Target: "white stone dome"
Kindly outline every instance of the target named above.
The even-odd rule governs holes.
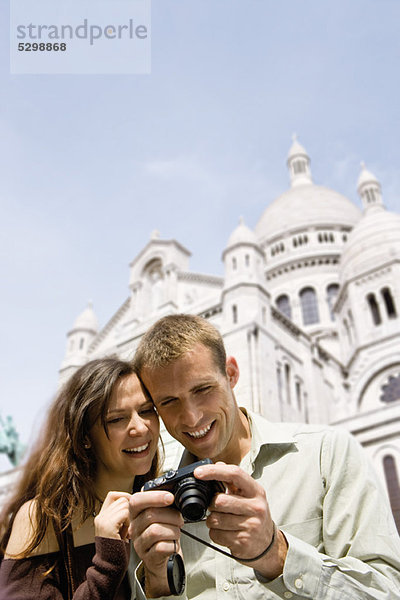
[[[255,228],[255,232],[260,244],[287,232],[309,228],[315,226],[341,226],[352,227],[360,220],[361,212],[359,208],[343,195],[327,188],[310,183],[293,187],[274,200],[264,211]]]
[[[400,215],[388,211],[381,205],[368,209],[360,221],[351,232],[344,247],[341,258],[339,276],[342,285],[347,281],[381,266],[395,258],[400,259]]]
[[[230,236],[227,243],[226,248],[227,249],[240,244],[257,244],[257,238],[253,230],[246,226],[242,217],[241,216],[239,224],[233,231]]]
[[[98,323],[97,318],[94,312],[92,303],[90,301],[85,309],[76,319],[73,326],[73,330],[89,330],[94,332],[98,332]]]

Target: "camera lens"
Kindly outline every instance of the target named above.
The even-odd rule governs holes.
[[[205,515],[210,499],[210,492],[208,482],[202,482],[193,477],[187,477],[178,483],[174,491],[175,497],[175,503],[186,522],[194,522],[202,520]]]

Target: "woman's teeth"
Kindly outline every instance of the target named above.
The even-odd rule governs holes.
[[[141,452],[145,450],[149,447],[150,443],[147,443],[147,444],[140,446],[136,448],[126,449],[123,450],[123,452],[130,453],[137,453]]]
[[[195,432],[187,432],[189,436],[197,439],[205,436],[210,430],[213,424],[212,422],[210,425],[209,425],[205,428]]]

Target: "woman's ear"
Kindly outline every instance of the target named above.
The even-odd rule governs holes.
[[[240,374],[238,365],[236,360],[233,356],[229,356],[226,360],[226,373],[229,383],[230,387],[233,389],[235,386],[239,378],[239,374]]]

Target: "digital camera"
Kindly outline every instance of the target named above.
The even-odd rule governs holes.
[[[158,477],[145,483],[143,487],[143,491],[164,490],[174,493],[175,499],[174,506],[180,511],[183,517],[186,522],[197,522],[203,519],[212,498],[217,492],[225,492],[225,487],[222,482],[214,480],[208,481],[203,481],[195,478],[193,472],[197,467],[209,464],[213,464],[211,459],[207,458],[176,470],[170,470]]]

